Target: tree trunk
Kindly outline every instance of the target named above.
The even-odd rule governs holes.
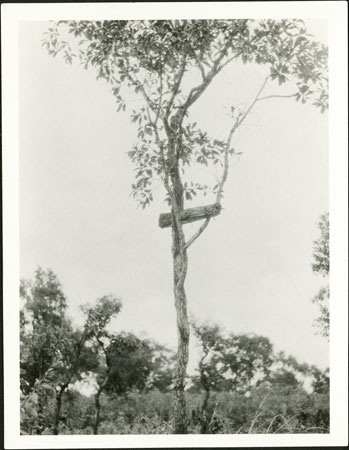
[[[98,391],[95,395],[95,406],[96,410],[95,421],[93,429],[93,432],[96,436],[98,433],[98,429],[100,417],[100,397],[101,391]]]
[[[208,424],[207,409],[209,397],[210,397],[210,389],[205,389],[205,394],[203,402],[201,408],[201,428],[200,433],[202,434],[207,434]]]
[[[181,133],[178,129],[173,133],[169,133],[169,142],[168,153],[170,160],[170,166],[169,175],[171,180],[172,190],[171,200],[172,204],[172,247],[173,269],[174,294],[177,322],[177,332],[178,338],[177,357],[174,381],[175,398],[174,407],[174,434],[187,434],[187,412],[185,396],[185,381],[189,352],[189,325],[187,313],[187,300],[184,285],[187,272],[187,252],[185,246],[185,237],[181,220],[181,215],[184,209],[184,191],[179,170],[179,156],[182,144],[181,139]]]
[[[64,385],[63,387],[60,387],[60,388],[56,395],[56,409],[54,426],[53,433],[54,435],[58,435],[59,427],[60,417],[62,402],[62,397],[65,389]]]
[[[173,247],[172,251],[173,255],[174,287],[175,306],[177,315],[177,328],[178,340],[177,357],[174,386],[175,392],[175,425],[174,430],[175,434],[187,434],[187,416],[185,395],[184,391],[185,385],[185,379],[188,361],[189,351],[189,324],[187,314],[187,302],[184,284],[186,274],[187,256],[186,252],[179,243],[177,227],[173,227]]]
[[[177,216],[173,210],[172,229],[172,246],[173,268],[174,293],[177,323],[178,344],[174,386],[175,392],[175,409],[174,414],[175,418],[174,429],[174,434],[187,434],[187,415],[185,395],[185,379],[189,354],[189,325],[187,313],[187,299],[184,285],[187,271],[187,253],[185,247],[185,242],[182,224],[179,219],[178,215],[183,209],[183,199],[180,197],[181,191],[179,190],[176,201],[177,205]]]

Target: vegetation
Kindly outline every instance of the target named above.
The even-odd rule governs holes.
[[[314,241],[314,246],[313,255],[314,261],[312,265],[314,273],[319,274],[327,280],[327,284],[321,288],[313,299],[313,302],[319,305],[320,314],[316,321],[316,325],[321,335],[329,339],[329,325],[330,321],[329,314],[329,303],[330,291],[328,278],[330,269],[330,259],[329,236],[329,215],[328,213],[321,216],[318,225],[320,232],[320,236],[318,240]]]
[[[98,78],[105,78],[112,86],[112,92],[118,104],[118,110],[126,110],[126,90],[131,89],[145,101],[140,108],[131,112],[131,121],[136,124],[138,141],[128,153],[135,166],[136,180],[132,187],[133,196],[144,208],[153,201],[152,181],[155,176],[161,179],[167,201],[171,209],[171,222],[174,293],[179,337],[174,381],[175,399],[175,433],[187,433],[185,382],[188,361],[189,327],[185,286],[188,264],[188,249],[208,226],[212,216],[218,214],[229,169],[229,157],[239,154],[232,146],[233,136],[257,103],[276,97],[290,97],[303,103],[310,101],[323,112],[327,107],[327,49],[309,38],[302,20],[240,20],[225,20],[73,21],[61,21],[52,26],[46,35],[43,44],[51,55],[62,54],[66,62],[71,63],[76,56],[85,68],[94,67]],[[213,139],[190,118],[191,109],[223,70],[228,70],[238,60],[245,63],[265,66],[267,73],[253,99],[243,111],[235,105],[229,105],[231,113],[231,128],[225,140]],[[222,168],[220,181],[212,187],[192,178],[190,167],[204,165],[210,171],[215,164]],[[185,204],[201,193],[208,192],[215,198],[212,208],[201,208],[199,214],[185,209]],[[266,85],[276,80],[280,86],[287,82],[294,90],[291,94],[278,91],[271,95],[263,95]],[[183,223],[204,218],[203,223],[191,237],[186,238]],[[77,39],[73,49],[72,36]],[[68,33],[68,39],[62,38]]]
[[[33,281],[22,281],[21,286],[21,378],[21,434],[168,434],[176,431],[173,393],[175,356],[172,351],[149,339],[140,338],[127,331],[109,332],[108,324],[112,317],[120,313],[122,302],[111,296],[100,297],[93,306],[81,308],[85,315],[85,323],[81,329],[75,328],[66,313],[66,298],[57,277],[52,271],[38,268]],[[278,433],[329,432],[329,380],[327,371],[322,371],[316,367],[298,363],[295,358],[282,354],[275,354],[268,338],[254,335],[226,333],[216,324],[201,324],[194,322],[193,327],[201,354],[195,374],[187,378],[187,425],[189,433]],[[81,387],[81,381],[87,382],[88,394]]]

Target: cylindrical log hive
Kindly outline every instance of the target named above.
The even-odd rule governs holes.
[[[181,223],[190,223],[199,220],[205,219],[219,215],[221,211],[221,206],[218,202],[214,204],[186,209],[181,213]],[[159,224],[160,228],[164,228],[172,226],[172,213],[164,213],[159,215]]]

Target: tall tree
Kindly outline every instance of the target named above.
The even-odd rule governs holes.
[[[329,312],[329,305],[330,291],[328,279],[330,268],[330,258],[329,235],[329,215],[328,213],[321,216],[318,225],[320,232],[320,237],[314,242],[313,255],[314,261],[312,264],[312,268],[315,273],[319,274],[327,280],[327,284],[321,288],[317,294],[313,299],[313,302],[319,305],[320,310],[320,314],[316,321],[316,324],[319,329],[321,335],[329,339],[329,325],[330,321]]]
[[[170,213],[160,215],[159,226],[171,228],[172,239],[173,280],[178,336],[177,364],[174,383],[175,395],[175,433],[187,433],[187,423],[185,395],[185,379],[188,360],[189,330],[185,284],[188,265],[188,249],[208,226],[212,217],[220,213],[224,186],[228,175],[230,155],[237,154],[232,146],[233,136],[257,103],[276,97],[289,97],[302,102],[310,101],[324,112],[327,106],[327,48],[309,38],[302,20],[222,20],[72,21],[58,22],[49,29],[43,43],[51,55],[62,54],[66,62],[71,63],[74,57],[78,57],[85,68],[94,67],[97,71],[97,78],[103,78],[110,82],[119,110],[126,110],[127,89],[131,88],[145,101],[139,109],[131,111],[131,121],[136,124],[138,140],[129,155],[135,166],[136,180],[132,187],[132,194],[144,208],[153,201],[152,180],[156,176],[162,180],[166,197],[171,209]],[[218,75],[239,60],[268,67],[269,71],[249,105],[243,110],[231,104],[231,128],[225,140],[213,139],[194,122],[190,121],[190,111]],[[222,167],[221,180],[213,187],[190,178],[190,166],[205,165],[210,170],[216,163]],[[199,193],[206,193],[209,189],[215,198],[213,204],[185,210],[185,201],[190,201]],[[275,80],[280,85],[290,81],[291,93],[278,92],[271,95],[263,95],[266,85]],[[196,220],[205,220],[192,236],[186,238],[183,224]],[[76,46],[65,37],[70,34],[79,39]]]

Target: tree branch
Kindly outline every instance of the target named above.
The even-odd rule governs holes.
[[[162,180],[169,195],[172,196],[172,191],[170,187],[168,182],[169,176],[168,171],[166,165],[166,160],[162,143],[159,135],[159,131],[156,122],[154,122],[151,118],[149,108],[147,108],[147,112],[149,121],[151,124],[153,128],[155,136],[155,141],[160,151],[162,160],[162,164],[164,173],[164,177]]]
[[[186,55],[184,55],[182,61],[179,71],[177,75],[177,79],[174,85],[171,97],[165,111],[164,120],[166,121],[166,125],[170,112],[171,108],[176,96],[177,95],[185,72],[186,64]]]
[[[163,86],[162,75],[162,71],[160,74],[160,79],[159,96],[159,101],[156,115],[155,122],[155,126],[157,123],[160,115],[162,104]]]
[[[245,113],[242,114],[241,118],[237,120],[236,125],[235,123],[234,131],[238,128],[245,119],[249,113],[252,109],[255,104],[259,101],[260,97],[259,97],[262,92],[264,89],[270,76],[267,76],[264,81],[256,96],[250,105],[245,112]]]
[[[206,75],[201,83],[197,86],[193,87],[190,91],[186,100],[181,107],[180,123],[182,123],[184,117],[187,111],[192,104],[200,97],[210,84],[213,79],[217,74],[220,70],[219,65],[223,59],[226,55],[228,50],[232,43],[227,42],[223,48],[214,62],[212,67]]]
[[[289,98],[293,97],[297,95],[297,93],[292,93],[294,94],[284,95],[270,95],[262,97],[260,97],[256,100],[259,101],[264,100],[272,98]]]
[[[216,203],[220,203],[223,193],[223,189],[227,179],[229,167],[229,153],[232,137],[236,128],[236,121],[229,133],[226,145],[224,156],[224,166],[222,178],[220,182],[216,197]],[[207,218],[204,222],[200,227],[185,244],[185,249],[189,248],[208,226],[211,218]]]
[[[212,218],[207,218],[200,227],[191,237],[186,243],[185,245],[185,249],[188,249],[194,242],[203,232],[207,227],[208,226],[211,219]]]

